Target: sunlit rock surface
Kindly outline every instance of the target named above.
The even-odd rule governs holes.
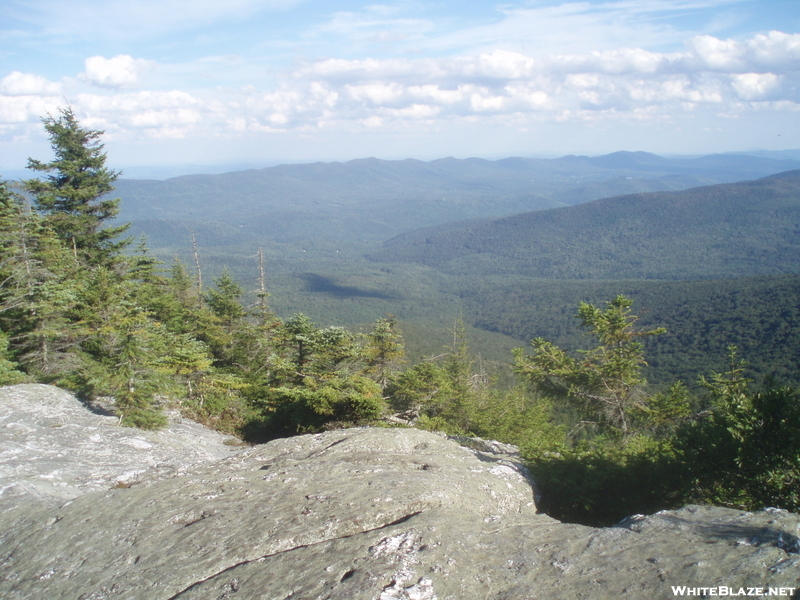
[[[118,426],[118,418],[98,405],[93,412],[71,394],[56,387],[38,384],[27,384],[0,388],[0,508],[7,507],[18,499],[31,497],[47,502],[62,503],[89,491],[106,490],[114,485],[124,486],[135,482],[146,473],[163,476],[176,474],[193,465],[226,457],[241,449],[235,440],[171,413],[168,427],[156,432]]]
[[[17,386],[0,390],[1,507],[0,524],[0,597],[6,599],[217,599],[246,600],[327,599],[414,600],[475,599],[676,598],[672,586],[800,588],[799,516],[775,509],[751,514],[706,506],[629,519],[615,528],[599,529],[560,523],[536,512],[533,491],[523,469],[510,457],[479,446],[464,447],[439,435],[412,429],[361,428],[286,439],[236,452],[219,436],[190,423],[181,423],[198,435],[162,432],[155,435],[118,427],[113,418],[91,414],[67,394],[46,386]],[[140,464],[107,451],[114,445],[142,451]],[[58,478],[40,480],[58,462]]]

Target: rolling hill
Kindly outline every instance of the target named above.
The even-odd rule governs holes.
[[[477,276],[504,274],[550,279],[694,279],[790,273],[800,272],[800,169],[752,181],[701,187],[675,192],[658,192],[601,199],[575,206],[525,213],[487,222],[469,222],[459,228],[451,226],[445,231],[423,230],[404,234],[387,242],[382,250],[369,255],[375,262],[402,262],[422,264],[450,274]]]
[[[233,237],[246,245],[325,239],[373,245],[405,231],[471,218],[495,218],[523,212],[580,203],[612,195],[685,189],[690,187],[758,177],[800,167],[800,161],[726,155],[717,155],[692,159],[670,159],[642,152],[620,152],[600,157],[570,156],[554,159],[509,158],[497,161],[446,158],[429,162],[415,160],[387,161],[371,158],[346,162],[287,165],[215,175],[192,175],[163,180],[118,180],[117,193],[122,199],[121,221],[133,223],[132,232],[147,234],[152,248],[174,247],[179,239],[188,247],[189,232],[194,230],[203,246],[230,245]]]

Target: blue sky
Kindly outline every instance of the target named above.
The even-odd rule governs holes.
[[[488,157],[606,153],[621,150],[644,150],[664,154],[692,154],[759,149],[800,148],[800,3],[795,0],[661,0],[485,2],[409,1],[379,3],[301,0],[4,0],[0,8],[0,175],[24,167],[28,156],[45,159],[50,156],[39,118],[69,103],[84,124],[104,131],[111,166],[264,163],[348,159],[370,156],[388,158]]]

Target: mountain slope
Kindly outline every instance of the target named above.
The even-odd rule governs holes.
[[[553,160],[522,158],[495,160],[446,158],[429,162],[415,160],[387,161],[371,158],[346,162],[287,165],[215,175],[193,175],[164,180],[118,180],[117,193],[122,199],[121,221],[134,221],[134,231],[147,234],[154,248],[174,245],[175,239],[161,231],[156,221],[171,220],[171,229],[196,230],[198,222],[223,223],[241,230],[241,234],[263,240],[297,241],[303,239],[333,239],[376,243],[404,231],[470,218],[495,218],[528,211],[580,203],[612,195],[684,189],[698,185],[728,182],[748,177],[758,177],[800,167],[799,161],[735,156],[714,156],[697,159],[670,159],[642,152],[622,152],[600,157],[571,156]],[[212,236],[206,244],[216,244]]]
[[[702,187],[678,192],[661,192],[608,198],[574,206],[521,214],[485,223],[468,224],[442,232],[421,231],[390,240],[383,249],[370,255],[371,260],[386,262],[410,262],[428,265],[449,273],[479,275],[503,273],[545,278],[576,279],[670,279],[732,277],[751,275],[800,272],[800,169],[753,181]]]

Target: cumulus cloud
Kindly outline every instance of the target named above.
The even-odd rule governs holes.
[[[436,59],[343,60],[329,59],[302,66],[292,74],[296,80],[317,82],[340,92],[334,105],[336,110],[358,114],[361,123],[373,126],[388,126],[393,118],[423,115],[439,118],[497,115],[525,115],[536,119],[549,113],[553,119],[624,118],[635,120],[660,119],[698,108],[744,110],[743,100],[753,108],[763,109],[769,100],[770,110],[788,110],[798,102],[792,91],[800,81],[800,34],[787,34],[775,31],[743,41],[726,40],[707,35],[696,36],[688,41],[684,52],[659,53],[637,48],[623,48],[579,54],[534,57],[506,50],[496,50],[471,56]],[[783,85],[787,79],[795,82],[795,86]]]
[[[142,74],[154,67],[154,62],[142,59],[135,59],[128,55],[118,55],[108,59],[98,55],[85,59],[85,71],[79,75],[80,79],[101,87],[110,88],[131,88],[137,85]]]
[[[39,121],[40,117],[55,110],[59,104],[62,87],[60,83],[51,82],[42,76],[15,71],[0,79],[0,125],[20,125]],[[12,137],[17,134],[13,129],[7,131]]]
[[[11,96],[22,96],[31,95],[35,96],[50,95],[56,95],[61,93],[61,84],[51,82],[41,76],[14,71],[5,77],[0,82],[0,94]]]
[[[57,99],[35,96],[8,96],[0,95],[0,125],[19,125],[37,121],[44,115],[55,111],[58,105]]]
[[[742,74],[735,74],[731,77],[733,88],[741,98],[747,100],[762,99],[779,86],[779,77],[772,73],[744,73]]]
[[[78,94],[76,104],[88,116],[81,121],[88,126],[105,130],[113,136],[132,134],[148,138],[182,138],[194,130],[206,115],[213,115],[213,109],[201,100],[187,93],[180,91],[158,92],[145,91],[112,95]]]
[[[117,138],[163,139],[199,135],[209,138],[253,133],[285,131],[307,132],[334,127],[370,131],[451,122],[515,123],[522,127],[531,122],[671,121],[704,109],[716,114],[740,115],[747,111],[800,111],[800,35],[773,31],[743,40],[725,40],[706,35],[690,38],[682,52],[660,53],[638,48],[617,48],[594,52],[535,56],[499,49],[460,56],[347,60],[332,58],[310,61],[274,75],[275,83],[261,88],[253,82],[238,88],[212,88],[190,92],[175,90],[125,90],[142,84],[142,73],[154,65],[127,55],[106,58],[99,56],[86,59],[86,70],[76,82],[104,88],[69,95],[84,122]],[[0,125],[31,122],[53,106],[54,97],[68,83],[56,84],[41,77],[14,72],[0,80]]]

